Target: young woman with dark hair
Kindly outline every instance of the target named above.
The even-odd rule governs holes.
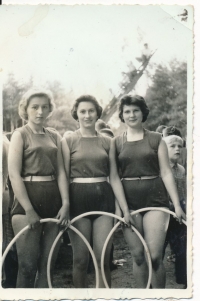
[[[76,100],[72,110],[72,115],[79,123],[80,127],[78,130],[62,139],[62,150],[65,168],[68,179],[71,178],[70,191],[70,211],[71,219],[83,213],[94,211],[102,211],[114,213],[115,209],[115,198],[111,187],[107,180],[109,173],[109,159],[110,143],[111,139],[96,132],[95,127],[96,122],[101,116],[102,109],[95,98],[89,95],[85,95],[80,97]],[[101,275],[101,255],[103,246],[107,236],[113,227],[113,218],[102,215],[92,215],[80,219],[73,224],[87,239],[90,243],[92,237],[94,253],[95,253],[99,269],[100,281],[100,287],[105,287]],[[69,230],[69,234],[73,250],[73,280],[76,288],[83,288],[87,287],[87,272],[89,253],[87,247],[80,237],[75,233]],[[109,264],[110,251],[112,243],[112,239],[109,243],[105,256],[105,272],[108,284],[111,285],[110,269]]]
[[[179,199],[176,187],[169,163],[167,148],[165,143],[162,139],[161,134],[146,130],[143,125],[147,118],[149,113],[149,109],[143,97],[126,95],[121,100],[119,108],[119,118],[127,125],[127,131],[121,135],[113,139],[111,143],[111,167],[110,182],[113,188],[115,195],[122,196],[117,199],[124,213],[124,217],[127,224],[133,223],[143,236],[149,249],[152,261],[153,270],[152,283],[153,288],[165,288],[165,271],[162,259],[163,246],[169,221],[169,214],[159,211],[148,211],[134,215],[131,221],[129,212],[142,208],[151,207],[169,208],[168,192],[174,205],[176,214],[180,222],[185,215],[180,206]],[[148,273],[143,246],[135,233],[128,227],[124,227],[124,235],[132,253],[133,263],[133,272],[137,287],[142,288],[146,287]],[[120,168],[122,177],[121,182],[118,175],[118,167]],[[123,195],[124,190],[125,198]]]

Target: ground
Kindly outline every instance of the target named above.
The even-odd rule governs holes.
[[[114,233],[114,260],[125,259],[126,261],[122,266],[118,266],[117,269],[113,270],[111,274],[112,282],[112,288],[134,288],[135,284],[132,273],[131,255],[127,245],[123,237],[123,234],[120,228]],[[68,240],[62,242],[58,257],[55,268],[53,280],[53,288],[74,288],[72,278],[72,250]],[[167,257],[170,253],[170,249],[168,247],[165,254],[164,263],[166,270],[166,288],[178,289],[183,288],[183,285],[178,285],[175,280],[174,269],[174,262],[167,262]],[[95,287],[95,277],[93,269],[88,274],[88,283],[91,288]]]

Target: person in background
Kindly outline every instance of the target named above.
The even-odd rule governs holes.
[[[168,126],[162,125],[161,125],[156,128],[156,132],[160,133],[163,137],[163,130]]]
[[[185,169],[185,170],[187,174],[187,155],[186,142],[187,141],[183,140],[183,144],[181,154],[179,158],[178,163],[182,165]],[[166,127],[163,131],[163,136],[164,138],[169,136],[174,135],[178,136],[182,138],[182,135],[179,129],[174,126],[168,126],[170,127]]]
[[[112,139],[111,148],[111,169],[110,182],[124,215],[125,223],[134,225],[144,237],[151,256],[153,272],[152,279],[152,288],[164,288],[166,276],[162,258],[163,250],[169,219],[169,214],[158,210],[141,212],[131,218],[130,212],[139,209],[148,207],[169,208],[168,192],[173,202],[178,219],[181,223],[185,215],[180,205],[177,190],[169,163],[167,148],[160,134],[146,130],[142,125],[146,120],[149,113],[149,109],[143,97],[136,95],[134,96],[126,95],[120,100],[119,113],[120,120],[125,123],[127,127],[127,131],[119,136]],[[142,288],[146,287],[148,274],[143,245],[135,233],[128,227],[124,227],[124,235],[131,251],[133,262],[133,272],[137,287]],[[121,169],[122,177],[121,182],[118,174],[117,166]]]
[[[105,129],[110,129],[110,126],[105,123],[102,119],[98,119],[95,125],[95,130],[98,132],[100,132],[100,130]]]
[[[14,235],[11,223],[10,206],[11,201],[10,200],[10,195],[8,179],[8,157],[9,145],[10,143],[5,134],[3,135],[2,154],[3,155],[2,162],[2,180],[3,178],[2,185],[2,223],[3,229],[2,251],[4,252],[6,248],[11,241],[13,239]],[[2,286],[5,288],[16,288],[17,268],[17,264],[15,247],[13,246],[8,253],[5,259],[4,265],[2,271]]]
[[[98,132],[105,136],[107,136],[111,138],[114,138],[114,134],[111,129],[107,128],[103,128],[105,129],[102,129]]]
[[[169,127],[165,127],[163,130],[163,137],[167,137],[171,135],[175,135],[181,137],[182,139],[182,136],[180,130],[174,126],[167,126]]]
[[[183,284],[186,289],[187,285],[187,264],[186,260],[187,256],[186,257],[187,234],[187,229],[185,225],[177,223],[177,221],[171,216],[166,238],[165,247],[166,248],[168,242],[171,248],[172,254],[168,259],[169,261],[173,258],[175,261],[175,268],[176,282],[179,284]],[[178,192],[180,204],[184,212],[186,212],[186,181],[185,170],[183,166],[178,163],[178,161],[181,155],[181,151],[183,146],[183,140],[180,136],[173,135],[163,138],[167,145],[171,169],[175,180]],[[174,206],[170,198],[170,210],[174,212]]]
[[[63,137],[65,137],[73,133],[73,131],[69,130],[67,131],[65,131],[65,134],[64,132]]]
[[[12,136],[9,149],[8,164],[9,175],[15,196],[14,203],[12,209],[12,223],[15,235],[26,226],[30,228],[20,236],[16,243],[19,269],[18,268],[17,288],[34,288],[32,287],[44,288],[48,287],[47,278],[47,261],[50,249],[59,231],[59,225],[64,226],[69,225],[69,209],[68,184],[65,174],[61,151],[61,138],[56,131],[44,129],[44,123],[54,109],[53,94],[48,90],[33,88],[24,94],[19,104],[19,114],[21,118],[28,122],[26,125],[15,130]],[[40,225],[40,218],[58,218],[58,224],[48,222]]]

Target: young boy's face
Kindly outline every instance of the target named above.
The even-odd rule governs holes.
[[[182,142],[174,139],[170,141],[167,144],[169,157],[170,161],[176,163],[178,160],[180,156],[182,147]]]

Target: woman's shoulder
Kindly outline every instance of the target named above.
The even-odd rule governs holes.
[[[145,132],[147,139],[148,137],[149,143],[152,149],[156,152],[158,152],[158,150],[160,143],[162,139],[162,135],[159,133],[152,131],[146,130],[145,128]]]
[[[66,136],[61,139],[64,140],[67,142],[68,147],[72,150],[73,146],[78,145],[79,141],[81,137],[80,132],[79,134],[79,130],[77,130],[73,132]]]
[[[123,132],[119,135],[114,138],[114,141],[118,155],[120,153],[122,149],[124,144],[126,141],[126,132],[127,131]]]
[[[30,129],[27,124],[23,126],[15,129],[11,136],[12,139],[12,136],[17,134],[20,133],[20,137],[21,136],[23,140],[26,139],[27,135],[29,135],[31,133]]]
[[[109,153],[111,141],[113,139],[107,136],[105,136],[100,133],[98,133],[97,136],[100,142],[100,145],[104,147],[103,148],[107,151],[105,152]]]
[[[146,134],[152,139],[156,139],[161,140],[162,139],[162,135],[160,133],[153,131],[152,131],[145,129]]]
[[[50,136],[56,146],[59,140],[60,142],[61,140],[61,136],[59,132],[54,128],[50,127],[46,127],[45,130]]]
[[[21,127],[15,129],[14,132],[17,132],[15,131],[22,133],[27,133],[28,131],[28,125],[25,125]]]
[[[72,140],[76,140],[80,139],[81,135],[80,136],[80,131],[79,130],[75,130],[75,131],[71,133],[64,137],[64,140],[65,138],[67,142]]]
[[[98,136],[100,140],[101,138],[101,140],[106,142],[106,143],[110,144],[112,138],[101,134],[102,133],[98,133],[97,136],[97,138]]]

